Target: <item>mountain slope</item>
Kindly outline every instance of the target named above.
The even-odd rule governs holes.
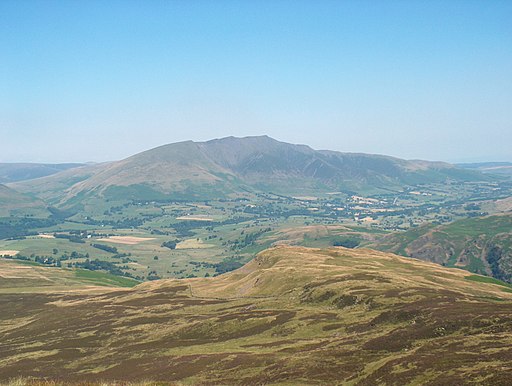
[[[479,217],[460,220],[451,223],[436,226],[429,224],[400,233],[384,236],[376,242],[368,245],[370,247],[448,266],[464,268],[477,273],[489,275],[512,283],[512,213],[493,216]]]
[[[204,187],[224,193],[232,191],[229,177],[234,180],[234,176],[204,155],[199,149],[197,144],[191,141],[187,141],[157,148],[137,154],[124,160],[108,164],[88,179],[76,184],[69,190],[69,194],[73,196],[82,192],[89,192],[95,190],[107,197],[118,195],[120,196],[129,191],[128,187],[139,186],[145,186],[149,189],[153,190],[156,198],[169,194],[177,192],[188,194],[192,196],[196,195],[195,190]],[[116,186],[118,192],[114,192]]]
[[[471,276],[466,272],[376,251],[335,248],[328,250],[282,247],[264,251],[254,260],[239,270],[214,278],[160,281],[145,283],[134,288],[91,293],[57,290],[52,293],[0,293],[0,337],[2,344],[0,355],[0,380],[21,376],[84,382],[149,380],[193,384],[352,384],[363,385],[386,384],[505,384],[512,375],[512,295],[506,286],[481,282],[481,276]]]
[[[80,182],[86,180],[107,167],[112,163],[102,163],[100,164],[86,165],[63,171],[56,174],[27,181],[23,181],[7,184],[10,187],[23,192],[35,195],[51,205],[57,205],[67,195],[67,191]]]
[[[0,217],[7,217],[13,214],[27,214],[39,213],[50,214],[46,210],[46,205],[41,201],[19,192],[4,185],[0,184]]]
[[[62,205],[74,198],[101,197],[114,200],[119,199],[152,200],[185,198],[192,199],[204,199],[255,190],[276,192],[286,194],[297,194],[338,190],[350,192],[400,190],[404,185],[444,181],[451,178],[458,181],[486,179],[481,173],[456,168],[446,163],[419,161],[407,161],[385,156],[344,153],[329,151],[316,151],[304,145],[292,145],[263,136],[240,138],[231,137],[198,143],[189,141],[166,145],[140,153],[121,161],[75,169],[77,181],[73,181],[73,170],[26,183],[11,185],[21,190],[38,194],[53,201],[60,201]],[[59,186],[58,191],[51,186]]]

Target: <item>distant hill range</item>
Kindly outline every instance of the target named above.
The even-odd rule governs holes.
[[[4,185],[0,184],[0,202],[4,203],[5,204],[14,203],[12,204],[24,202],[30,199],[21,193],[14,190]]]
[[[456,166],[462,168],[472,170],[476,170],[485,173],[496,174],[501,175],[512,176],[512,162],[483,162],[481,163],[466,163],[456,164]]]
[[[76,163],[50,164],[30,163],[0,163],[0,183],[6,184],[4,183],[14,182],[33,179],[52,175],[62,171],[85,165],[84,164]]]
[[[27,214],[39,214],[48,215],[49,213],[46,209],[46,205],[40,200],[25,194],[19,192],[4,185],[0,184],[0,217],[6,217],[20,213]]]
[[[230,137],[202,142],[187,141],[161,146],[135,155],[120,161],[79,167],[35,180],[17,182],[9,186],[21,191],[35,194],[55,205],[72,205],[89,197],[99,197],[111,200],[137,200],[208,199],[246,192],[271,192],[292,195],[334,191],[369,194],[379,192],[400,191],[405,186],[421,183],[443,182],[447,180],[464,181],[486,180],[486,176],[476,171],[458,168],[450,164],[415,160],[409,161],[387,156],[337,152],[324,150],[318,151],[304,145],[296,145],[277,141],[267,136],[239,138]]]

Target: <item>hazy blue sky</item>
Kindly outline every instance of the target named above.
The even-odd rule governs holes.
[[[93,161],[116,160],[158,145],[189,139],[204,140],[231,135],[241,136],[267,134],[282,141],[309,144],[312,148],[386,154],[400,157],[451,161],[512,160],[512,1],[380,1],[239,1],[92,1],[43,1],[1,0],[0,11],[0,162],[29,161]]]

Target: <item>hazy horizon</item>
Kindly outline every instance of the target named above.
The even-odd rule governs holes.
[[[0,2],[0,45],[3,57],[0,66],[0,129],[2,148],[0,162],[98,162],[118,160],[164,144],[187,140],[202,141],[229,136],[267,135],[280,141],[345,152],[381,154],[402,158],[452,162],[512,161],[512,3],[507,1],[408,1],[294,1],[262,2],[216,1],[85,2],[8,0]]]

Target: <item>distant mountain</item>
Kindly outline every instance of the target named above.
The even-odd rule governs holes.
[[[485,173],[503,175],[512,177],[512,162],[484,162],[482,163],[466,163],[456,164],[456,166],[462,168],[472,170],[476,170]]]
[[[28,198],[24,195],[4,185],[0,184],[0,201],[3,205],[11,203],[16,203],[26,201]]]
[[[33,179],[55,174],[65,170],[78,167],[84,165],[77,163],[51,164],[29,163],[0,163],[0,183],[5,183],[14,182]]]
[[[101,197],[112,200],[124,199],[143,200],[186,199],[207,199],[250,191],[262,191],[293,195],[333,191],[344,191],[349,193],[400,191],[404,186],[422,183],[442,182],[447,180],[466,181],[486,179],[481,173],[458,168],[446,163],[422,161],[408,161],[387,156],[323,151],[316,151],[305,145],[295,145],[277,141],[266,136],[240,138],[231,137],[203,142],[188,141],[166,145],[140,153],[120,161],[71,169],[48,177],[12,185],[22,191],[34,193],[53,202],[63,204],[76,202],[88,197]]]
[[[33,198],[8,187],[4,185],[0,184],[0,217],[7,217],[13,214],[19,214],[38,213],[49,214],[46,210],[46,205],[41,200]]]
[[[463,268],[476,273],[492,276],[505,281],[512,282],[512,212],[499,215],[464,219],[441,225],[428,224],[399,233],[388,235],[373,243],[368,245],[369,247],[440,264],[447,266]]]

